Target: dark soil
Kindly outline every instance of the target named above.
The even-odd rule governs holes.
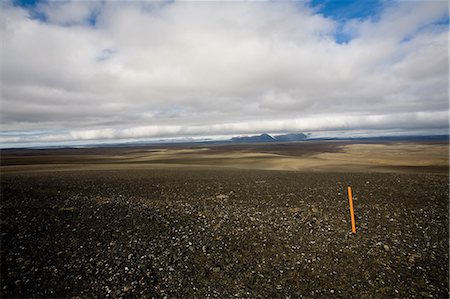
[[[403,297],[449,297],[448,266],[449,244],[448,215],[449,193],[448,177],[423,174],[305,173],[296,172],[189,169],[151,170],[69,171],[34,173],[3,173],[1,179],[1,297],[206,297],[349,297],[368,298]],[[352,235],[346,191],[348,182],[353,186],[358,233]]]

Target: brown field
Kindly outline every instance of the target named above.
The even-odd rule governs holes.
[[[411,172],[448,173],[449,148],[447,143],[432,143],[424,144],[410,143],[358,144],[339,142],[301,142],[299,143],[242,145],[235,145],[157,148],[112,148],[78,149],[34,150],[11,150],[3,153],[1,161],[2,171],[23,171],[72,170],[81,168],[100,169],[146,168],[175,166],[177,167],[190,166],[225,167],[245,169],[307,171],[396,172],[400,171]],[[35,167],[31,165],[40,165]]]
[[[1,297],[163,297],[354,298],[447,298],[449,294],[449,218],[448,143],[388,143],[300,142],[281,144],[221,145],[79,149],[31,150],[3,150],[1,160]],[[357,234],[351,234],[346,190],[349,183],[353,186]]]

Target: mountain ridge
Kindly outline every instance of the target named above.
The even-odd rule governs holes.
[[[264,134],[249,136],[240,136],[232,137],[229,141],[237,143],[252,143],[275,142],[283,142],[302,141],[308,138],[307,137],[304,133],[291,133],[279,135],[276,135],[272,136],[266,133],[262,133]]]

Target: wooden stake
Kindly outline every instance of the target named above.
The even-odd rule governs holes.
[[[352,226],[352,233],[356,233],[356,228],[354,212],[353,202],[352,195],[352,191],[351,186],[348,186],[348,193],[350,209],[351,222]]]

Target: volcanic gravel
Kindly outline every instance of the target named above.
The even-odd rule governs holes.
[[[102,171],[68,171],[33,173],[3,173],[1,179],[1,297],[283,297],[353,297],[364,298],[399,297],[449,297],[448,266],[449,244],[448,215],[449,193],[448,176],[420,174],[318,173],[248,170],[176,168],[170,169]],[[347,195],[347,184],[352,184],[358,232],[352,235]]]

